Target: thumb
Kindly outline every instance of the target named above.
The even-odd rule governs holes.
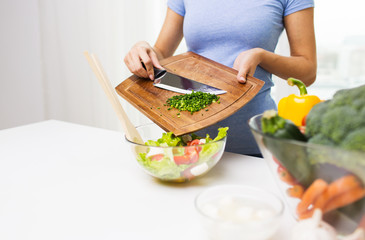
[[[245,69],[240,69],[237,75],[237,78],[238,82],[242,83],[246,83],[246,79],[247,81],[246,77],[248,73],[249,72]]]

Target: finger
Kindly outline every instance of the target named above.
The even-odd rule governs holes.
[[[129,70],[129,71],[133,73],[129,59],[129,55],[126,55],[124,59],[124,62],[127,67]]]
[[[124,61],[125,62],[127,66],[130,71],[130,72],[135,73],[136,71],[134,67],[134,66],[131,55],[130,53],[126,55]]]
[[[125,57],[124,61],[127,66],[127,67],[131,73],[132,73],[140,77],[145,77],[144,75],[140,75],[140,73],[138,73],[138,65],[137,67],[133,60],[131,54],[129,54]]]
[[[145,78],[148,78],[148,76],[147,72],[143,67],[141,63],[141,60],[139,56],[137,55],[132,55],[131,57],[132,61],[132,65],[134,70],[134,72],[132,72],[138,76]]]
[[[237,57],[235,61],[234,60],[233,69],[234,69],[238,71],[239,69],[239,62]]]
[[[254,66],[252,69],[251,67],[247,75],[248,76],[249,76],[253,77],[255,73],[256,68]]]
[[[238,82],[243,83],[245,83],[247,79],[246,78],[246,77],[248,73],[248,69],[242,68],[241,68],[238,73],[237,76],[237,78]]]
[[[160,69],[164,69],[160,64],[156,54],[154,51],[151,51],[149,54],[150,57],[154,66]]]
[[[139,53],[140,58],[144,64],[147,72],[148,77],[152,80],[154,80],[154,73],[152,61],[150,57],[147,53],[146,51],[140,50]]]

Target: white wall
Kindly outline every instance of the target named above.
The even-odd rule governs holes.
[[[116,130],[121,128],[113,109],[102,91],[83,54],[84,50],[96,54],[100,60],[113,86],[117,85],[131,75],[123,63],[124,56],[136,41],[145,40],[153,43],[156,39],[163,20],[166,9],[165,1],[159,0],[137,0],[131,1],[109,0],[39,0],[40,6],[40,14],[43,68],[45,81],[46,101],[45,111],[48,118],[56,119]],[[133,123],[137,125],[143,122],[143,116],[131,106],[120,98]]]
[[[88,51],[96,54],[103,65],[114,87],[130,75],[123,62],[124,56],[134,43],[140,40],[147,40],[152,44],[156,39],[164,18],[166,7],[166,0],[137,0],[131,1],[113,0],[0,0],[0,30],[2,34],[0,38],[0,129],[7,128],[48,119],[55,119],[117,130],[121,128],[116,116],[100,87],[82,52]],[[148,120],[122,99],[120,99],[133,122],[137,125]]]
[[[38,121],[45,119],[44,104],[44,96],[42,80],[40,49],[39,8],[38,10],[38,0],[0,0],[0,31],[1,35],[0,40],[0,129],[14,127],[20,125]]]

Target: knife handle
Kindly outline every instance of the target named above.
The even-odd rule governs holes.
[[[157,79],[163,76],[166,72],[166,70],[162,69],[160,69],[153,67],[154,73],[154,78]],[[144,63],[142,61],[141,63],[142,65],[145,70],[147,70]]]

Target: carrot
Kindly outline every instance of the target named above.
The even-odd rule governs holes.
[[[299,198],[300,200],[303,195],[304,191],[304,190],[303,186],[299,185],[300,184],[296,184],[291,187],[287,189],[287,194],[292,197],[295,198]]]
[[[362,198],[365,196],[365,189],[360,186],[351,189],[338,195],[337,195],[329,200],[324,207],[323,212],[325,213],[347,205],[353,203]]]
[[[358,227],[361,228],[363,228],[365,231],[365,214],[364,214],[361,219]]]
[[[327,203],[329,201],[337,196],[347,192],[348,191],[356,187],[360,187],[360,184],[356,177],[352,175],[347,175],[345,176],[340,178],[331,183],[326,190],[322,195],[318,197],[314,204],[314,208],[320,208],[323,212],[324,208],[324,207]]]
[[[352,203],[364,197],[365,195],[365,189],[361,185],[357,178],[352,175],[347,175],[341,178],[340,178],[328,185],[326,185],[327,183],[320,179],[318,179],[312,183],[312,185],[307,189],[303,195],[302,200],[297,207],[297,212],[300,219],[311,217],[313,213],[314,209],[318,208],[322,210],[323,213],[325,213]]]
[[[303,194],[303,196],[301,200],[297,206],[297,213],[300,219],[306,212],[311,210],[310,207],[313,207],[313,205],[317,198],[327,189],[328,185],[324,180],[320,179],[316,179],[306,190]]]
[[[357,178],[353,175],[347,175],[343,177],[338,179],[330,184],[328,188],[329,194],[333,196],[341,194],[353,188],[360,186],[360,183]]]
[[[279,176],[280,179],[290,185],[295,185],[296,183],[296,181],[294,177],[292,177],[292,176],[288,171],[288,170],[281,166],[278,166],[278,169],[277,169]]]
[[[298,215],[298,218],[301,220],[306,219],[312,217],[313,214],[315,209],[313,208],[310,209]]]

